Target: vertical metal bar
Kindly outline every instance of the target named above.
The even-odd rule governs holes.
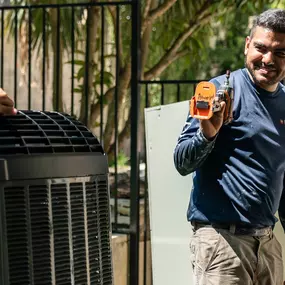
[[[104,6],[101,6],[101,67],[100,86],[100,90],[101,88],[100,94],[101,92],[100,99],[100,115],[101,119],[100,124],[100,140],[102,144],[103,142],[103,111],[104,107],[103,105],[104,87],[104,43],[105,21],[105,15]]]
[[[17,107],[17,71],[18,69],[17,65],[18,47],[18,9],[15,9],[15,23],[14,36],[15,34],[14,43],[14,102],[16,109]]]
[[[45,90],[46,78],[46,11],[44,7],[42,10],[43,15],[42,24],[42,32],[43,30],[42,39],[42,46],[43,44],[42,50],[43,54],[42,71],[42,109],[44,112],[45,108],[46,94]]]
[[[89,56],[89,51],[90,31],[90,11],[91,7],[87,7],[87,13],[86,32],[86,41],[85,60],[85,72],[84,79],[85,77],[84,88],[84,92],[85,112],[85,116],[84,121],[86,126],[88,124],[89,112],[88,113],[89,107],[89,65],[90,61]]]
[[[75,44],[74,27],[74,22],[75,18],[74,11],[74,6],[72,6],[71,11],[72,15],[71,16],[71,58],[72,56],[71,61],[71,114],[73,117],[74,113],[74,60]]]
[[[148,108],[149,106],[149,97],[148,94],[149,96],[148,91],[148,83],[146,83],[145,86],[145,108]]]
[[[117,163],[118,153],[118,104],[118,93],[119,71],[120,67],[119,62],[120,48],[119,44],[120,34],[120,21],[119,17],[120,13],[120,8],[118,5],[116,8],[116,36],[115,34],[116,40],[116,74],[115,95],[114,101],[115,115],[115,144],[114,151],[115,173],[115,194],[114,192],[115,200],[114,210],[115,220],[115,229],[117,228],[118,224],[118,167]]]
[[[148,189],[147,170],[147,163],[146,154],[147,152],[146,147],[146,143],[144,144],[145,150],[145,170],[144,175],[145,173],[144,193],[144,260],[144,267],[143,284],[146,285],[147,283],[147,237],[147,229],[148,231],[147,223],[148,203]],[[148,108],[149,106],[148,85],[146,82],[145,87],[145,108]],[[144,142],[146,142],[145,133],[144,135]]]
[[[161,83],[161,105],[164,105],[164,85],[165,84]]]
[[[147,243],[148,225],[148,220],[147,222],[148,214],[148,189],[147,185],[148,185],[147,173],[147,169],[146,158],[145,161],[145,181],[144,186],[145,184],[144,193],[144,260],[144,273],[143,280],[144,280],[143,284],[146,285],[147,283]],[[146,150],[145,148],[145,152],[146,154]]]
[[[3,88],[4,88],[4,15],[5,11],[3,8],[1,15],[2,16],[1,19],[1,85],[0,87]]]
[[[57,7],[57,37],[56,60],[56,70],[53,71],[56,72],[60,73],[60,59],[61,61],[60,54],[60,47],[61,49],[60,42],[60,27],[61,23],[60,18],[60,9],[61,8]],[[59,73],[57,77],[56,75],[56,111],[59,111],[60,97],[60,78]]]
[[[31,64],[32,66],[31,57],[32,39],[32,34],[31,36],[32,30],[32,10],[29,6],[28,12],[29,16],[28,23],[28,108],[30,111],[31,107]]]
[[[145,174],[144,193],[144,260],[143,258],[144,264],[143,262],[144,266],[143,284],[146,285],[147,283],[147,229],[148,231],[147,223],[148,203],[148,189],[147,170],[147,163],[146,154],[147,152],[146,147],[146,143],[144,144],[145,150],[145,169],[144,176]],[[149,106],[148,86],[147,82],[145,85],[145,108],[148,108]],[[144,135],[144,142],[146,142],[145,133]]]
[[[177,83],[177,102],[180,102],[181,98],[180,97],[180,85],[181,84]]]
[[[130,266],[130,280],[129,284],[138,285],[139,279],[139,238],[140,234],[139,229],[139,167],[138,139],[139,123],[140,97],[140,88],[139,81],[141,76],[140,63],[140,24],[141,0],[132,0],[132,29],[131,52],[132,59],[131,74],[131,178],[130,185],[131,191],[130,196],[131,200],[130,211],[130,260],[129,258]]]

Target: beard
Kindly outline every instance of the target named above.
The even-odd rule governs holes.
[[[280,80],[277,75],[271,79],[263,76],[263,78],[266,78],[266,80],[261,80],[257,78],[255,71],[257,71],[263,66],[269,67],[270,68],[275,65],[272,64],[268,65],[264,65],[262,62],[254,63],[252,68],[247,62],[247,56],[245,56],[244,64],[251,76],[255,84],[259,86],[266,85],[268,86],[273,85],[279,82],[280,82]],[[278,74],[278,71],[275,72]]]

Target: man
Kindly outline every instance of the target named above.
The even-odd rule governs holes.
[[[191,258],[194,271],[195,284],[250,285],[283,285],[283,267],[281,246],[272,231],[276,222],[275,213],[279,210],[279,217],[285,229],[285,198],[284,183],[285,161],[285,88],[280,82],[285,76],[285,11],[280,9],[271,9],[256,17],[250,36],[246,37],[245,50],[245,68],[230,73],[234,91],[233,122],[223,125],[225,102],[221,103],[222,111],[215,113],[210,120],[198,120],[189,116],[181,134],[174,152],[175,166],[181,175],[187,175],[193,172],[193,187],[187,215],[194,232],[190,244]],[[210,80],[218,87],[225,81],[225,75]]]
[[[0,115],[14,115],[18,112],[17,111],[14,107],[14,103],[13,101],[7,94],[4,90],[0,88]]]

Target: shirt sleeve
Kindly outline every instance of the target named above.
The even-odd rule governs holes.
[[[284,230],[284,234],[285,232],[285,191],[285,187],[283,187],[283,191],[280,202],[279,207],[278,213],[279,215],[279,219]],[[285,178],[284,181],[285,183]]]
[[[177,170],[183,176],[187,175],[191,173],[201,166],[206,159],[209,154],[212,150],[214,146],[217,136],[211,141],[207,140],[203,134],[199,126],[200,126],[199,120],[188,115],[187,119],[183,128],[181,135],[179,136],[177,144],[174,150],[174,163]]]

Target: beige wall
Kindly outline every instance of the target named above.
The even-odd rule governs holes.
[[[128,285],[128,277],[129,271],[128,273],[129,261],[128,263],[129,255],[129,240],[127,235],[114,235],[112,238],[112,245],[113,267],[114,281],[114,285]],[[144,285],[144,243],[145,242],[141,241],[139,247],[140,254],[139,271],[139,285]],[[151,256],[150,241],[147,241],[147,263],[146,273],[147,273],[146,277],[147,281],[146,284],[151,285],[151,274],[152,276],[151,267]]]

